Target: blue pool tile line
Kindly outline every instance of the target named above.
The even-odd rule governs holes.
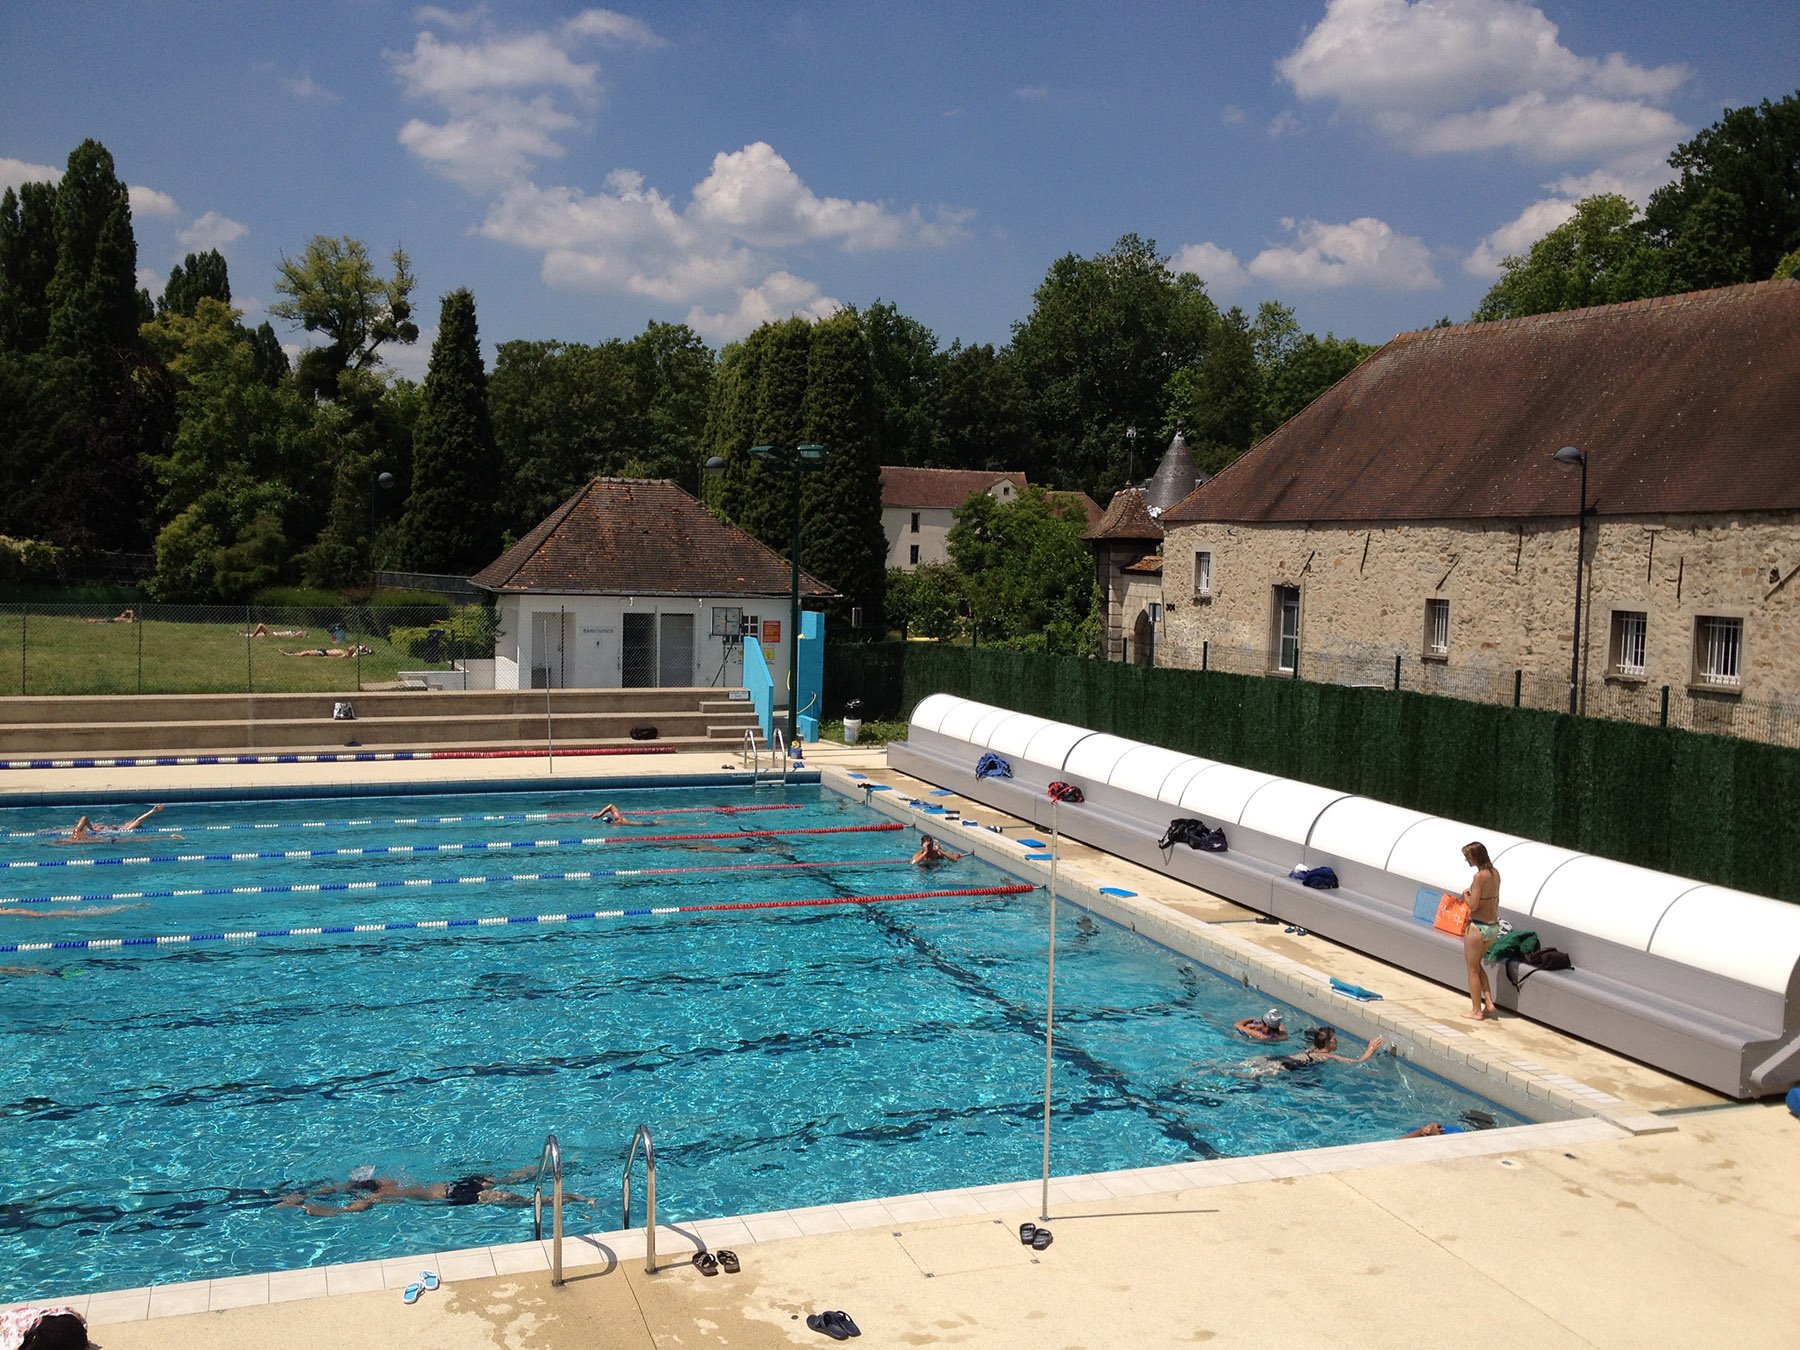
[[[1050,853],[1029,853],[1024,856],[1028,860],[1051,860],[1054,855]]]
[[[934,796],[954,795],[954,790],[943,788],[939,788],[932,791],[929,795]]]

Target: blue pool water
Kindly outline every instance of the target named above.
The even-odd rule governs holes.
[[[0,954],[0,1211],[0,1301],[528,1239],[529,1209],[400,1203],[334,1219],[275,1204],[364,1170],[421,1183],[532,1166],[550,1130],[561,1137],[569,1190],[600,1200],[571,1210],[570,1231],[616,1227],[624,1147],[639,1121],[656,1133],[661,1215],[675,1221],[1031,1177],[1039,1170],[1046,894],[614,917],[576,923],[258,938],[220,944]],[[906,862],[919,838],[909,830],[630,843],[647,834],[823,829],[886,823],[879,815],[813,786],[742,791],[712,787],[611,793],[633,815],[726,804],[797,808],[741,814],[684,809],[652,825],[610,827],[585,820],[480,819],[596,809],[609,797],[572,792],[174,805],[150,824],[183,830],[80,851],[13,834],[70,823],[77,809],[0,811],[0,863],[458,844],[463,850],[1,869],[0,944],[841,897],[1002,885],[1014,879],[968,858],[922,876]],[[1065,903],[1059,914],[1054,1171],[1067,1174],[1393,1137],[1428,1119],[1515,1118],[1394,1058],[1268,1079],[1233,1072],[1264,1051],[1233,1036],[1231,1022],[1265,1010],[1268,999]],[[423,879],[453,884],[271,894],[262,888]],[[494,880],[579,870],[596,874],[580,880]],[[598,874],[664,868],[729,869],[630,876]],[[36,906],[14,903],[54,895],[91,897]],[[624,840],[533,846],[532,840]]]

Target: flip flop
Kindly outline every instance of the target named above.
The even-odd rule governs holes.
[[[440,1286],[440,1278],[435,1271],[423,1270],[420,1274],[420,1281],[427,1292],[437,1290]]]
[[[716,1258],[708,1252],[698,1250],[692,1258],[692,1264],[699,1268],[704,1276],[714,1276],[718,1274],[719,1264]]]
[[[426,1287],[421,1282],[414,1282],[407,1285],[403,1291],[403,1302],[409,1305],[417,1303]]]
[[[1019,1238],[1023,1245],[1031,1245],[1035,1235],[1038,1230],[1035,1224],[1029,1221],[1019,1224]]]
[[[1030,1245],[1036,1250],[1041,1252],[1048,1248],[1053,1242],[1053,1236],[1051,1230],[1044,1228],[1038,1228],[1034,1234]]]
[[[806,1322],[809,1328],[830,1336],[835,1340],[849,1340],[849,1333],[838,1325],[830,1313],[807,1315]]]
[[[741,1263],[735,1252],[728,1249],[722,1249],[715,1254],[718,1265],[727,1273],[734,1274],[741,1273]]]
[[[838,1310],[827,1312],[824,1316],[830,1324],[834,1325],[849,1336],[856,1337],[861,1335],[860,1329],[845,1311]]]

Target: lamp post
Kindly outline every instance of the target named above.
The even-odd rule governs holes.
[[[1126,486],[1131,486],[1134,482],[1135,448],[1138,432],[1135,425],[1129,425],[1124,436],[1127,442],[1128,460]]]
[[[388,490],[393,487],[395,480],[391,472],[377,470],[372,472],[369,493],[369,538],[368,553],[372,590],[374,585],[375,559],[375,511],[376,489]]]
[[[1576,714],[1579,679],[1583,569],[1585,553],[1585,521],[1588,509],[1586,487],[1587,483],[1588,457],[1583,451],[1573,446],[1564,446],[1552,454],[1553,461],[1563,465],[1578,465],[1580,469],[1580,497],[1578,513],[1578,544],[1571,667],[1569,687],[1569,713]]]
[[[764,463],[785,469],[790,475],[792,512],[791,583],[788,677],[787,745],[790,756],[796,743],[798,706],[798,647],[800,620],[799,557],[801,538],[801,475],[804,470],[822,464],[828,456],[825,447],[815,444],[805,444],[792,447],[763,445],[752,447],[750,453]]]

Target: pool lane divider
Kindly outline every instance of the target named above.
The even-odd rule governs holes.
[[[84,939],[0,945],[0,955],[55,950],[113,950],[135,947],[158,947],[287,937],[555,924],[606,919],[682,914],[861,905],[939,898],[1017,895],[1036,890],[1035,885],[1023,884],[861,896],[604,910],[575,913],[416,921],[106,939]]]
[[[596,818],[595,813],[584,811],[513,813],[382,819],[357,819],[293,822],[275,822],[147,827],[131,833],[143,836],[178,834],[189,832],[253,831],[486,822],[514,820],[543,820],[573,818]],[[687,813],[738,814],[752,812],[800,810],[801,804],[732,805],[642,808],[648,816]],[[1,838],[26,839],[68,835],[66,826],[36,831],[9,831]]]
[[[403,888],[554,881],[583,881],[604,878],[635,877],[657,877],[687,874],[812,869],[842,869],[910,865],[910,858],[888,859],[736,864],[653,868],[590,870],[486,876],[388,879],[371,881],[276,884],[243,887],[185,888],[165,890],[34,897],[0,897],[0,907],[70,903],[100,903],[198,897],[325,893]]]
[[[474,760],[546,758],[546,751],[521,749],[488,751],[423,751],[249,755],[0,760],[0,769],[155,767],[170,766]],[[659,754],[677,753],[678,746],[650,746],[570,748],[553,751],[556,758]]]
[[[251,852],[143,855],[114,858],[71,858],[11,861],[0,865],[7,869],[41,870],[45,869],[164,863],[231,862],[276,859],[298,859],[542,849],[574,846],[760,838],[783,836],[896,831],[907,828],[898,821],[871,825],[796,828],[749,831],[567,838],[466,843],[412,844],[329,849],[278,850]]]

